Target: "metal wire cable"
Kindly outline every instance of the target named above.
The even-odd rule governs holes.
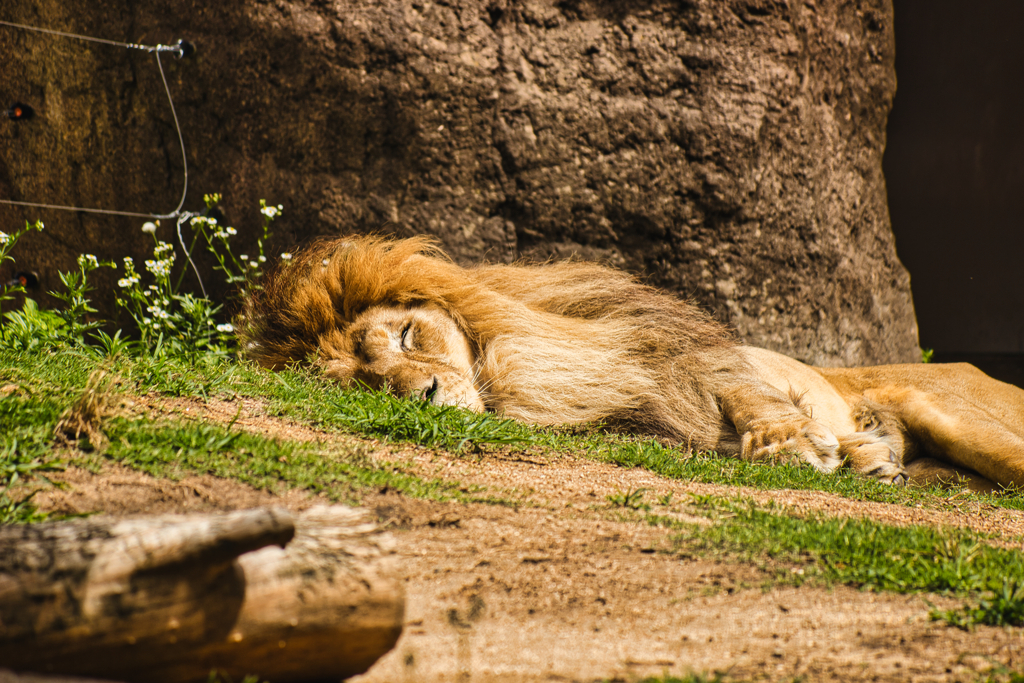
[[[194,271],[198,281],[204,298],[209,298],[206,291],[201,275],[198,268],[192,258],[191,253],[185,242],[181,229],[183,224],[199,214],[187,211],[181,213],[177,216],[176,227],[177,236],[182,249]]]
[[[160,51],[169,51],[181,48],[160,45],[152,46],[110,40],[38,27],[0,20],[0,25],[31,31],[49,34],[63,37],[127,48],[132,49],[137,49],[149,52]]]
[[[155,214],[49,204],[0,199],[1,204],[108,215],[161,219],[172,219],[180,216],[186,199],[188,188],[188,170],[186,150],[181,129],[160,57],[161,52],[175,52],[180,59],[185,53],[185,45],[182,40],[175,46],[159,45],[151,46],[115,41],[19,24],[0,20],[0,25],[62,37],[145,51],[154,54],[171,111],[180,145],[183,165],[183,189],[180,201],[174,211],[166,214]]]

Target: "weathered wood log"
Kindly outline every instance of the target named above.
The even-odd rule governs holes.
[[[218,669],[237,681],[252,673],[276,683],[341,679],[364,671],[395,644],[402,627],[405,600],[392,539],[378,530],[365,511],[338,506],[310,508],[295,520],[284,509],[263,509],[221,514],[88,519],[37,525],[0,527],[0,667],[15,671],[74,675],[142,683],[206,682],[211,670]]]
[[[110,681],[104,681],[97,679],[88,679],[79,677],[57,676],[42,675],[33,673],[17,674],[9,670],[4,669],[0,669],[0,683],[118,683]]]

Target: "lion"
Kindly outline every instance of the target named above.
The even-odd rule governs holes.
[[[541,425],[600,423],[612,429],[655,436],[692,450],[711,451],[752,461],[794,458],[828,474],[843,465],[886,483],[954,481],[983,492],[1024,485],[1024,391],[989,377],[969,364],[910,364],[841,369],[809,366],[776,352],[741,344],[726,327],[691,303],[641,283],[626,273],[582,261],[460,267],[428,238],[390,239],[373,236],[353,236],[314,244],[271,275],[245,306],[239,327],[243,354],[270,369],[311,361],[332,381],[360,384],[445,405],[490,412]]]

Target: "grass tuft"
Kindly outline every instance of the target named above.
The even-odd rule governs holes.
[[[464,500],[469,498],[459,485],[438,480],[425,480],[405,472],[397,464],[372,460],[364,446],[348,447],[320,442],[301,442],[273,439],[228,428],[222,425],[190,422],[162,423],[114,418],[107,423],[106,431],[111,443],[104,452],[105,457],[158,477],[180,478],[189,474],[206,474],[242,481],[262,490],[279,491],[283,488],[299,488],[325,495],[333,500],[356,501],[360,490],[389,488],[414,497],[441,500]]]
[[[735,458],[725,458],[713,453],[688,453],[680,449],[667,447],[657,440],[631,438],[612,435],[598,435],[580,438],[572,436],[553,437],[551,444],[571,450],[579,449],[600,460],[629,468],[639,467],[671,479],[734,486],[744,486],[764,490],[792,489],[825,491],[853,500],[909,505],[925,504],[942,506],[949,498],[949,491],[938,487],[894,486],[877,482],[848,469],[841,469],[828,474],[821,473],[808,466],[784,463],[750,462]],[[1024,510],[1024,495],[1019,491],[1007,491],[1001,494],[984,494],[964,493],[957,496],[962,501],[971,501],[1014,510]]]
[[[752,502],[698,497],[707,507],[707,514],[718,522],[710,527],[685,533],[676,539],[682,546],[705,551],[725,552],[749,559],[761,557],[815,566],[825,580],[876,590],[966,595],[1002,588],[1007,577],[1024,576],[1024,556],[1018,551],[994,547],[970,530],[919,526],[898,527],[860,518],[837,518],[816,514],[800,517],[783,514],[776,507],[760,508]]]
[[[34,491],[24,491],[24,483],[36,479],[45,479],[45,473],[64,469],[52,452],[53,427],[62,411],[59,404],[54,401],[32,396],[20,388],[14,388],[6,395],[0,395],[0,524],[22,523],[41,521],[47,516],[38,512],[31,502]]]
[[[958,609],[948,610],[931,610],[930,619],[942,621],[964,630],[969,630],[979,624],[994,626],[1024,626],[1024,581],[1018,578],[1008,578],[1005,584],[991,590],[974,605],[965,605]]]
[[[862,518],[834,518],[815,513],[804,516],[790,515],[772,505],[763,508],[748,500],[691,495],[699,510],[715,522],[709,526],[697,526],[654,515],[647,515],[649,523],[683,529],[672,540],[680,552],[725,554],[747,562],[765,563],[769,559],[776,567],[777,580],[798,584],[811,579],[874,590],[904,593],[926,592],[971,597],[978,603],[953,610],[931,610],[930,617],[967,630],[977,624],[1000,626],[1024,626],[1024,580],[1024,553],[992,546],[989,539],[965,529],[889,525]]]

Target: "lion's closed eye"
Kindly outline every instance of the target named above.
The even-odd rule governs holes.
[[[401,332],[400,341],[400,347],[403,352],[407,352],[412,350],[414,341],[414,333],[412,323],[407,323]]]

